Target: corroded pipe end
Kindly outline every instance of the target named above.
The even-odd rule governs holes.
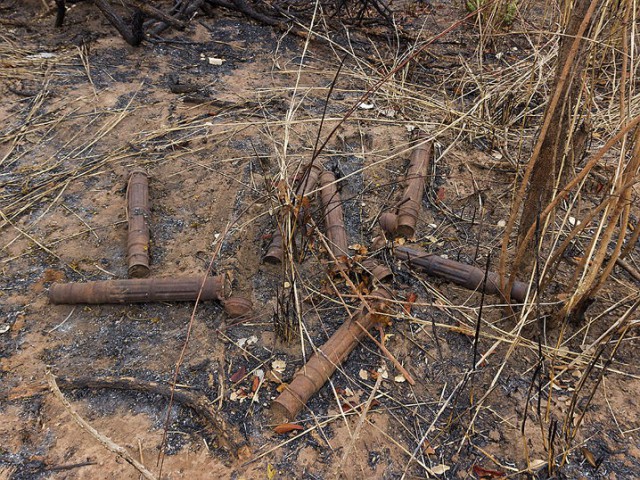
[[[243,317],[249,315],[253,310],[253,306],[251,300],[243,297],[232,296],[226,299],[223,303],[225,312],[232,318]]]
[[[395,234],[398,227],[398,217],[396,214],[389,212],[385,212],[380,215],[379,222],[381,227],[386,233],[391,234]]]
[[[367,272],[375,279],[379,281],[384,281],[392,277],[393,273],[387,266],[379,263],[375,260],[371,259],[368,259],[364,261],[363,260],[362,265]]]
[[[128,274],[129,278],[147,278],[150,274],[150,270],[149,266],[142,263],[134,264],[130,266],[128,270]]]

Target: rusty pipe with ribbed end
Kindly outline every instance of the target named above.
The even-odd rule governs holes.
[[[479,268],[432,254],[406,246],[394,247],[394,254],[398,259],[406,261],[413,266],[421,267],[427,274],[438,276],[470,290],[476,290],[481,291],[483,287],[486,294],[497,294],[506,297],[500,287],[500,276],[494,272],[488,272],[485,286],[485,272]],[[526,283],[516,280],[511,290],[510,298],[519,302],[524,302],[529,287]]]
[[[140,168],[131,172],[128,182],[127,195],[128,208],[127,212],[128,228],[127,254],[128,270],[128,274],[130,278],[145,278],[149,276],[149,260],[150,230],[149,226],[150,212],[148,182],[148,178],[146,172]]]
[[[322,169],[320,166],[310,163],[305,167],[300,181],[296,189],[297,202],[302,202],[304,198],[308,196],[314,189],[318,181],[318,178]],[[267,251],[263,258],[264,262],[272,264],[279,264],[283,262],[284,258],[283,241],[282,233],[278,227],[273,236]],[[302,207],[297,215],[300,222],[305,216]]]
[[[309,399],[322,388],[340,364],[342,364],[357,345],[366,335],[365,331],[369,330],[378,323],[384,323],[384,318],[381,314],[386,302],[392,297],[385,289],[379,289],[374,291],[368,301],[372,311],[367,311],[364,305],[359,313],[342,324],[323,346],[318,349],[298,372],[284,390],[273,402],[271,408],[271,414],[274,421],[278,423],[293,420],[304,407]]]
[[[411,154],[409,167],[406,179],[406,186],[401,204],[398,208],[397,219],[397,226],[394,233],[399,236],[407,238],[412,238],[415,234],[417,222],[425,189],[425,179],[427,178],[432,146],[431,142],[416,145]],[[424,140],[424,134],[418,136],[417,142]]]
[[[337,268],[343,267],[347,262],[348,254],[348,241],[344,221],[344,217],[340,195],[336,187],[336,178],[333,172],[324,170],[320,176],[320,194],[323,207],[326,232],[330,249],[337,261]]]
[[[220,275],[209,277],[198,276],[140,279],[134,279],[99,281],[79,283],[53,284],[49,291],[50,302],[54,304],[118,304],[152,302],[194,301],[199,297],[202,301],[211,300],[224,301],[230,294],[230,283],[227,275]]]

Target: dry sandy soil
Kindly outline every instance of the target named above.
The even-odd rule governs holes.
[[[151,273],[155,277],[205,272],[214,255],[213,271],[232,274],[235,293],[252,298],[256,314],[238,323],[228,318],[220,305],[206,302],[197,306],[177,383],[206,398],[219,411],[229,435],[240,447],[233,451],[222,448],[214,428],[188,408],[155,394],[125,390],[83,388],[63,391],[75,411],[156,474],[161,450],[163,478],[499,478],[548,478],[547,459],[565,463],[552,471],[551,478],[624,479],[640,477],[640,370],[636,364],[640,345],[632,333],[625,339],[608,368],[568,449],[566,436],[580,414],[568,415],[574,398],[579,409],[586,405],[609,349],[589,372],[583,352],[625,309],[617,306],[587,329],[574,324],[556,357],[547,353],[540,371],[534,325],[510,335],[514,320],[487,295],[478,354],[492,351],[481,368],[470,373],[474,352],[473,337],[481,296],[410,270],[394,261],[385,249],[375,254],[395,271],[391,287],[400,303],[417,295],[409,316],[397,304],[385,345],[417,382],[410,386],[372,341],[364,341],[296,419],[303,431],[275,434],[267,409],[279,391],[270,369],[279,360],[287,382],[316,346],[320,346],[347,316],[336,292],[355,310],[359,303],[341,279],[328,280],[326,252],[314,232],[308,234],[305,259],[297,265],[295,280],[261,260],[275,227],[279,186],[294,184],[296,173],[311,157],[328,88],[348,43],[338,34],[334,45],[288,35],[221,8],[211,17],[197,16],[184,31],[169,30],[136,48],[127,45],[90,1],[72,5],[63,28],[53,28],[54,13],[35,0],[26,2],[1,1],[0,102],[0,234],[2,277],[0,284],[0,479],[119,479],[140,477],[134,468],[77,425],[59,399],[46,389],[45,371],[64,378],[128,377],[170,385],[188,334],[194,304],[162,304],[70,306],[50,304],[46,293],[52,282],[126,279],[126,184],[129,171],[140,166],[149,172],[151,203]],[[460,138],[440,127],[449,120],[441,108],[449,84],[452,91],[465,82],[447,77],[473,56],[475,33],[472,23],[466,23],[434,44],[431,53],[393,80],[414,85],[415,100],[389,90],[358,110],[339,129],[318,160],[340,175],[350,243],[372,248],[378,214],[398,199],[413,126],[437,135],[436,159],[415,240],[423,248],[484,267],[488,253],[498,247],[514,173],[484,138]],[[322,138],[390,63],[366,69],[349,54],[329,105]],[[438,33],[467,13],[456,3],[435,1],[407,7],[404,19],[424,24],[426,33]],[[286,298],[293,280],[299,292],[302,335],[286,343],[276,337],[273,323],[284,322],[276,298]],[[590,319],[638,289],[632,278],[618,270]],[[356,51],[392,58],[384,33],[369,45],[354,38]],[[527,49],[514,38],[503,61],[513,61]],[[554,347],[554,325],[548,325],[543,347]],[[549,391],[550,370],[568,366]],[[175,81],[195,87],[189,93],[172,93]],[[374,373],[384,368],[389,375],[375,387]],[[261,370],[266,378],[253,395],[255,376]],[[322,215],[314,208],[312,216],[322,229]]]

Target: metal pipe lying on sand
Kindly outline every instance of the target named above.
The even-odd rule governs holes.
[[[500,287],[500,276],[494,272],[488,272],[485,286],[485,272],[479,268],[432,254],[406,246],[394,247],[394,254],[398,259],[407,261],[412,265],[422,268],[428,274],[438,276],[470,290],[482,290],[483,286],[486,294],[497,294],[506,297]],[[515,281],[511,290],[510,298],[519,302],[524,302],[529,285],[520,281]]]
[[[198,298],[201,288],[200,300],[218,300],[222,301],[230,294],[230,286],[226,274],[205,278],[200,276],[140,279],[111,280],[80,283],[53,284],[49,291],[50,302],[54,304],[117,304],[151,302],[194,301]]]
[[[430,141],[429,143],[417,145],[413,150],[411,154],[410,163],[406,179],[406,186],[402,201],[398,209],[396,235],[411,239],[414,235],[425,189],[425,179],[427,178],[432,146]],[[419,136],[418,142],[424,137]]]
[[[340,195],[335,184],[336,178],[332,171],[323,171],[320,177],[321,195],[321,199],[324,211],[324,216],[329,246],[337,262],[336,268],[344,267],[349,256],[347,235],[344,222],[344,217]]]
[[[303,198],[313,191],[317,183],[322,168],[314,163],[306,165],[300,182],[296,190],[297,201],[301,203]],[[282,232],[278,227],[273,236],[267,252],[263,258],[264,263],[277,264],[282,263],[284,256]],[[299,218],[305,218],[300,209]]]
[[[128,235],[127,250],[128,274],[130,278],[145,278],[149,276],[149,248],[150,238],[149,225],[150,211],[147,173],[143,170],[135,170],[130,173],[127,191],[128,208],[127,212],[128,222]]]
[[[294,419],[314,394],[318,392],[339,366],[366,335],[365,331],[370,330],[376,323],[381,322],[380,312],[385,303],[391,296],[386,290],[380,289],[372,292],[372,298],[369,302],[373,311],[366,311],[364,306],[358,314],[344,322],[329,339],[307,362],[296,374],[291,382],[281,394],[272,402],[271,411],[274,421],[281,422]]]

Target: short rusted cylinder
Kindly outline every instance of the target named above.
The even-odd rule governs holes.
[[[321,195],[321,199],[323,206],[325,223],[329,245],[333,254],[340,263],[344,263],[348,256],[348,242],[344,222],[344,217],[341,200],[335,184],[336,179],[334,174],[329,171],[323,171],[320,177]]]
[[[225,312],[231,317],[241,317],[249,315],[253,311],[253,306],[251,300],[243,297],[232,296],[226,299],[223,303]]]
[[[294,419],[304,407],[311,396],[317,393],[339,366],[366,335],[363,331],[371,329],[379,320],[379,316],[374,310],[381,308],[385,301],[391,298],[390,294],[384,290],[380,289],[371,294],[379,300],[370,300],[369,304],[374,312],[367,312],[363,309],[359,314],[344,322],[329,339],[308,361],[296,374],[291,382],[272,404],[271,411],[275,421],[280,422]]]
[[[380,215],[379,219],[379,223],[384,232],[392,235],[396,232],[398,225],[398,217],[395,213],[389,212],[385,212]]]
[[[393,272],[386,266],[373,259],[367,259],[362,262],[363,268],[375,279],[379,281],[383,281],[387,280],[393,276]]]
[[[273,236],[267,252],[264,256],[263,259],[264,262],[272,264],[279,264],[283,262],[282,236],[278,229]]]
[[[149,226],[150,212],[148,182],[147,174],[144,170],[138,169],[131,172],[128,183],[127,193],[128,207],[128,237],[127,250],[128,272],[129,277],[134,278],[144,278],[149,276],[149,245],[150,239]]]
[[[406,180],[406,186],[402,201],[398,209],[398,214],[396,234],[406,238],[410,238],[414,236],[425,187],[425,180],[427,177],[431,151],[431,142],[415,146],[411,155],[409,168]],[[422,138],[423,137],[419,137],[419,142]]]
[[[81,283],[53,284],[49,291],[50,302],[56,304],[117,304],[168,301],[196,301],[202,286],[201,300],[224,300],[230,289],[225,275],[203,278],[202,276],[119,280],[100,281]]]
[[[397,258],[408,261],[412,265],[422,268],[426,273],[438,276],[470,290],[481,290],[484,284],[485,272],[479,268],[448,259],[406,246],[394,248],[394,253]],[[500,288],[500,276],[494,272],[489,272],[486,281],[485,293],[505,296]],[[516,280],[512,286],[510,298],[523,303],[527,293],[527,284]]]

